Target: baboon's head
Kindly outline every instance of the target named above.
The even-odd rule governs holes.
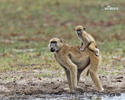
[[[61,49],[63,45],[63,41],[61,39],[57,38],[52,38],[49,43],[49,48],[51,52],[57,52]]]
[[[79,25],[75,27],[75,30],[78,36],[81,36],[83,31],[86,29],[82,26],[80,25]]]

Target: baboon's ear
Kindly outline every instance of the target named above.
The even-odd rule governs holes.
[[[83,30],[86,30],[85,26],[84,28],[83,26]]]
[[[62,39],[60,39],[60,42],[63,43],[65,41]]]

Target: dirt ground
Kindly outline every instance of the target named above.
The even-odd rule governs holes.
[[[55,94],[59,95],[64,94],[69,94],[68,90],[65,90],[65,88],[68,88],[67,82],[65,77],[64,76],[60,78],[59,77],[55,78],[50,77],[42,78],[35,77],[35,74],[38,73],[38,70],[33,70],[35,71],[23,72],[21,71],[1,73],[0,76],[0,97],[5,97],[9,96],[13,97],[17,96],[29,97],[27,96],[31,95],[29,96],[34,95],[37,97],[38,97],[42,94]],[[84,75],[82,75],[80,82],[78,85],[82,87],[83,91],[82,93],[90,93],[102,95],[120,95],[120,93],[124,93],[125,91],[125,77],[124,75],[116,76],[103,76],[99,75],[103,85],[104,89],[104,91],[102,92],[97,91],[94,84],[92,82],[89,76],[88,77],[84,77]],[[79,93],[78,91],[77,93]]]

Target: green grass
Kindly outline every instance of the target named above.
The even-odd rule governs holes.
[[[118,56],[123,57],[125,52],[125,30],[124,32],[125,26],[124,15],[123,11],[125,3],[124,0],[115,1],[109,0],[108,1],[102,0],[98,1],[98,0],[91,1],[73,0],[36,0],[38,1],[32,0],[0,0],[0,12],[1,10],[0,19],[0,72],[18,70],[26,70],[41,69],[46,68],[49,70],[59,70],[61,69],[57,63],[54,59],[53,55],[49,52],[48,47],[48,41],[53,37],[57,37],[65,39],[66,42],[73,45],[79,45],[80,43],[74,31],[74,27],[79,24],[83,25],[87,28],[87,32],[91,33],[95,38],[98,44],[103,57],[102,66],[106,66],[107,63],[112,66],[113,66],[111,61],[113,56]],[[109,4],[114,7],[119,7],[119,11],[105,11],[103,6],[107,5],[105,4]],[[118,66],[122,66],[120,63]],[[115,69],[119,71],[119,68]],[[44,76],[49,75],[48,73]],[[38,77],[40,76],[42,75],[38,75]]]

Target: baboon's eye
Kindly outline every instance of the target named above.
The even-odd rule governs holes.
[[[51,43],[55,43],[56,45],[57,41],[51,41]]]
[[[62,38],[61,40],[60,38],[60,42],[63,42]]]
[[[86,30],[85,26],[84,28],[83,26],[83,30]]]
[[[50,47],[52,48],[57,46],[57,41],[51,41]]]
[[[77,29],[77,31],[81,31],[83,29]]]

